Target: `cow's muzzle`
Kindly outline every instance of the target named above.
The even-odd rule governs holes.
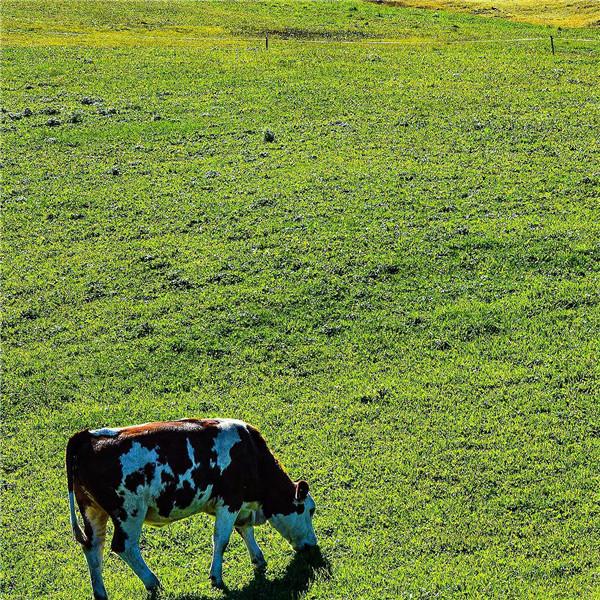
[[[308,553],[318,547],[316,542],[314,543],[305,543],[300,546],[296,547],[295,548],[296,552]]]

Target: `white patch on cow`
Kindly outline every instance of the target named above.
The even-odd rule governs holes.
[[[97,437],[105,436],[110,437],[116,437],[121,432],[122,428],[110,428],[106,427],[108,428],[103,428],[99,429],[89,430],[89,433]]]
[[[218,427],[219,431],[213,443],[213,448],[216,454],[216,461],[211,460],[211,467],[219,467],[221,474],[231,463],[231,456],[230,454],[232,447],[242,440],[239,434],[239,428],[246,428],[245,423],[241,421],[230,419],[219,421]]]
[[[105,427],[100,429],[88,430],[90,434],[91,434],[97,437],[105,436],[110,437],[116,437],[123,431],[133,427],[137,429],[141,429],[145,426],[154,425],[151,421],[150,422],[137,425],[131,425],[119,427]]]
[[[188,437],[186,441],[187,446],[188,458],[189,458],[191,463],[195,465],[195,456],[194,449]]]
[[[156,465],[158,462],[158,452],[154,449],[150,449],[141,445],[139,442],[134,442],[130,450],[121,456],[120,460],[122,469],[123,478],[136,471],[144,468],[147,464],[151,463]]]
[[[213,537],[213,553],[210,571],[210,578],[214,585],[218,587],[223,587],[222,571],[223,559],[223,554],[231,536],[238,513],[237,511],[231,512],[225,507],[221,505],[217,507],[215,517],[215,523]]]
[[[310,494],[309,493],[303,504],[301,513],[293,512],[287,515],[281,514],[275,514],[270,517],[269,521],[274,528],[290,543],[295,550],[299,550],[307,547],[316,545],[317,541],[312,522],[312,515],[315,509],[315,503]]]
[[[243,527],[238,530],[245,543],[251,558],[254,568],[260,570],[265,568],[267,563],[261,550],[254,536],[254,529],[251,525],[246,527]]]
[[[140,514],[145,518],[148,512],[156,512],[156,500],[160,497],[166,486],[162,478],[163,472],[173,477],[175,475],[170,465],[156,462],[157,454],[155,450],[142,453],[136,448],[138,460],[146,457],[147,461],[141,460],[137,464],[130,452],[121,458],[123,473],[122,481],[117,491],[123,499],[123,509],[130,515],[136,515],[136,519],[132,519],[134,524]],[[141,470],[150,463],[154,465],[154,473],[152,479],[139,485],[132,492],[125,484],[126,478],[128,474]],[[122,525],[125,532],[129,534],[129,525],[126,520]],[[171,520],[166,519],[160,524],[165,524]]]
[[[72,528],[73,534],[75,539],[79,541],[83,540],[83,534],[77,520],[75,509],[75,503],[74,492],[70,491],[68,495],[69,496],[70,518],[70,523]]]
[[[145,513],[151,499],[159,496],[164,486],[161,477],[163,471],[173,476],[173,471],[169,465],[159,464],[157,450],[144,447],[139,442],[134,442],[130,450],[121,456],[122,480],[118,490],[123,499],[123,508],[128,514]],[[151,481],[145,482],[143,486],[139,485],[134,491],[128,489],[125,484],[127,476],[137,471],[143,470],[149,464],[154,465],[155,469]],[[127,533],[127,526],[123,527]]]

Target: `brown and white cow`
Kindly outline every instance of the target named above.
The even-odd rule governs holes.
[[[312,523],[315,506],[305,481],[293,482],[270,451],[258,430],[241,421],[224,419],[183,419],[178,421],[158,422],[120,428],[85,430],[74,435],[68,442],[66,456],[71,523],[76,540],[82,545],[88,564],[94,595],[97,600],[108,598],[102,578],[102,556],[107,520],[111,519],[114,525],[114,534],[111,547],[133,570],[150,592],[159,588],[159,581],[143,560],[138,546],[143,523],[159,527],[199,512],[215,515],[212,563],[210,569],[210,578],[214,586],[223,587],[222,568],[223,554],[234,528],[244,540],[255,568],[264,569],[267,563],[254,537],[253,526],[268,522],[298,551],[314,546],[317,542]],[[75,500],[82,515],[84,528],[80,528],[75,511]]]

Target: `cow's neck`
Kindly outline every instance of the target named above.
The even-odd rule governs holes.
[[[273,514],[293,512],[294,508],[293,500],[295,493],[295,485],[281,466],[273,456],[269,455],[262,463],[261,474],[261,482],[262,496],[261,501],[266,518],[270,518]]]

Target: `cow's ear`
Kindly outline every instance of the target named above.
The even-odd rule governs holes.
[[[308,483],[303,480],[299,480],[301,481],[296,482],[295,501],[300,502],[304,501],[308,495],[309,489]]]

